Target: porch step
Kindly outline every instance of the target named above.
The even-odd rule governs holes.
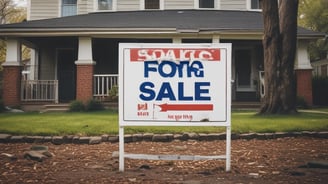
[[[69,104],[46,104],[48,105],[44,105],[42,111],[41,109],[40,113],[49,112],[67,112],[69,109]]]

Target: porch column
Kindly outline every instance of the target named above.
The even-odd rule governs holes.
[[[218,35],[213,35],[212,39],[212,43],[220,43],[220,36]]]
[[[182,43],[182,39],[179,37],[173,37],[172,39],[172,43],[178,43],[176,44]]]
[[[7,46],[6,59],[4,63],[2,64],[3,68],[3,102],[5,106],[19,106],[20,104],[20,100],[21,78],[21,44],[19,40],[15,39],[8,39],[6,40]]]
[[[313,104],[312,91],[312,68],[307,50],[307,47],[308,41],[298,40],[297,47],[296,59],[295,64],[295,68],[297,87],[297,96],[300,97],[304,98],[308,105],[312,106]]]
[[[78,58],[78,59],[75,63],[77,68],[76,73],[77,71],[76,86],[76,99],[85,102],[93,98],[93,80],[94,68],[95,62],[93,61],[92,54],[92,38],[90,37],[79,37]]]

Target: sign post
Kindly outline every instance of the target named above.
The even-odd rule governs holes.
[[[120,43],[119,48],[119,152],[119,170],[124,172],[124,158],[162,160],[181,160],[226,159],[226,171],[230,171],[231,143],[231,52],[231,44],[155,44],[133,43]],[[124,126],[222,126],[226,127],[226,154],[214,156],[192,156],[184,155],[180,156],[168,155],[158,155],[128,154],[124,152]]]

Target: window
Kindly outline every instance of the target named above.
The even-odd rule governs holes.
[[[145,9],[160,9],[160,0],[145,0]]]
[[[62,16],[69,16],[76,15],[77,13],[77,0],[62,0]]]
[[[98,10],[113,10],[113,4],[112,0],[98,0]]]
[[[262,9],[262,0],[251,0],[250,3],[251,3],[250,8],[253,9]]]
[[[215,5],[214,1],[215,0],[199,0],[199,8],[214,8],[214,3]]]

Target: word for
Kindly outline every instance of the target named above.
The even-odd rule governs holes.
[[[170,61],[166,61],[166,60],[159,63],[158,61],[145,61],[144,64],[144,76],[145,78],[149,78],[150,72],[158,73],[161,77],[168,78],[176,77],[177,73],[179,78],[181,78],[185,76],[182,74],[186,74],[188,78],[193,76],[196,77],[204,77],[203,64],[199,61],[194,61],[190,63],[189,61],[181,61],[177,63]]]

